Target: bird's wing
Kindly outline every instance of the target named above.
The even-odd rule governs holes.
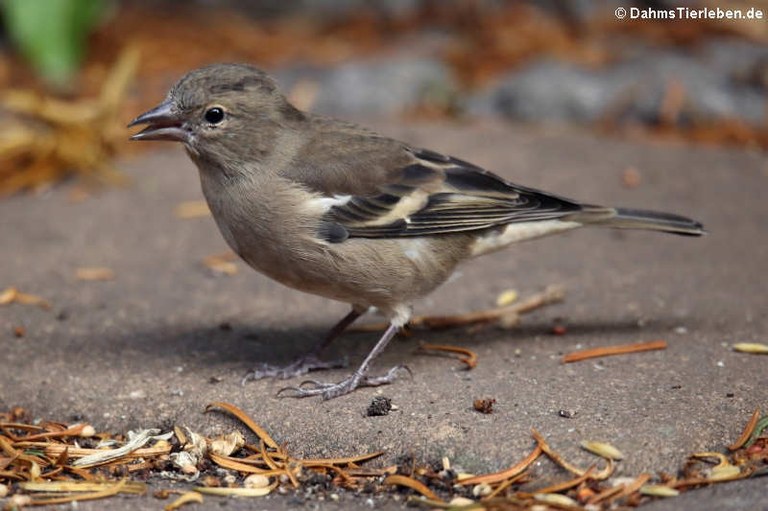
[[[386,180],[379,179],[375,193],[342,195],[336,194],[334,203],[325,214],[321,235],[329,242],[341,242],[350,237],[371,238],[386,238],[437,235],[482,230],[506,224],[562,218],[592,207],[539,191],[515,185],[486,170],[464,161],[427,150],[405,147],[409,160],[384,173]]]

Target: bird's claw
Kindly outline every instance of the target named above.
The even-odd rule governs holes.
[[[404,370],[412,376],[410,369],[404,365],[398,365],[390,369],[386,374],[379,376],[368,376],[362,375],[356,372],[340,382],[336,383],[321,382],[316,380],[309,380],[302,382],[298,387],[284,387],[277,392],[277,397],[287,397],[302,398],[320,395],[325,400],[331,399],[337,397],[350,393],[358,388],[365,387],[372,387],[384,385],[391,383],[397,378],[398,371]]]
[[[286,379],[304,375],[312,371],[330,369],[344,368],[348,366],[348,357],[329,361],[321,360],[314,356],[307,356],[294,361],[286,366],[278,366],[267,364],[262,364],[247,373],[241,381],[241,385],[245,385],[247,382],[259,380],[267,378]]]

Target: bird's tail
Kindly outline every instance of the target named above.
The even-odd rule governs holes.
[[[706,233],[700,222],[678,215],[669,213],[637,209],[621,208],[596,208],[592,211],[588,206],[581,214],[577,214],[575,220],[588,224],[614,228],[652,230],[691,236],[700,236]]]

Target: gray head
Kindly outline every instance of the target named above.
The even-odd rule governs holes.
[[[131,140],[166,140],[182,142],[194,157],[224,164],[250,157],[257,157],[270,147],[270,136],[279,128],[304,119],[303,114],[288,103],[278,89],[274,80],[261,70],[247,64],[215,64],[191,71],[175,84],[161,104],[137,117],[128,126],[148,124],[142,131],[132,136]]]

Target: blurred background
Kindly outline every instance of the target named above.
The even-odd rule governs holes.
[[[254,63],[275,75],[288,95],[301,108],[348,118],[368,119],[377,117],[469,123],[488,118],[518,123],[567,125],[608,136],[739,147],[760,151],[768,150],[768,1],[712,0],[623,2],[608,0],[295,0],[2,0],[2,41],[0,49],[0,115],[5,121],[0,132],[0,195],[40,189],[76,173],[93,182],[121,182],[121,174],[113,168],[113,160],[127,152],[147,149],[127,142],[126,123],[138,113],[160,101],[170,85],[189,69],[212,62],[235,61]],[[761,11],[762,20],[690,19],[660,20],[617,18],[617,9],[662,10],[680,7]]]

